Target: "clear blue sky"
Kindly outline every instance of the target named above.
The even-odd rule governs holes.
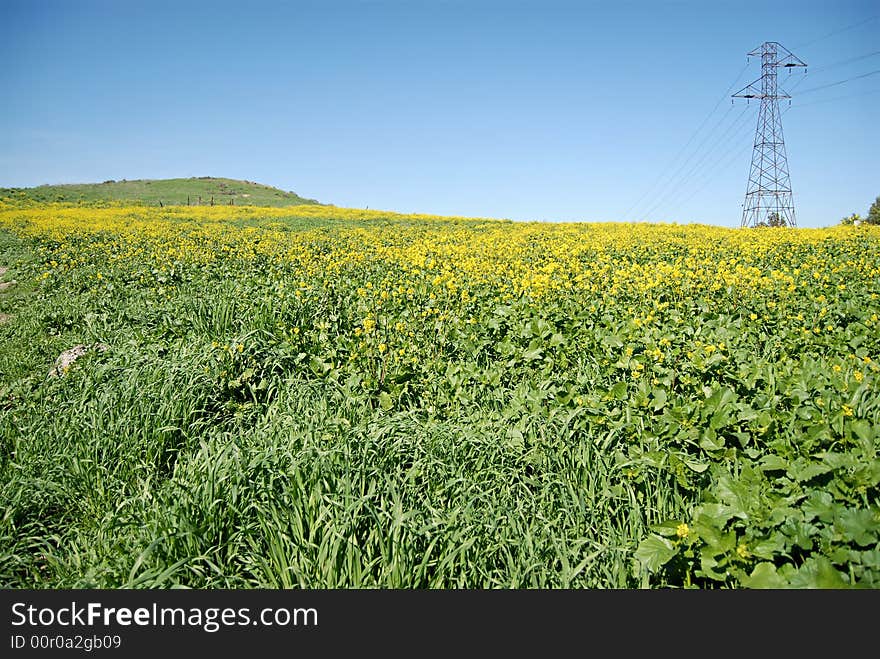
[[[880,7],[875,0],[690,2],[439,1],[202,2],[0,0],[0,187],[122,179],[215,176],[254,180],[340,206],[525,220],[699,222],[738,227],[759,103],[727,97],[760,76],[760,61],[745,54],[765,41],[778,41],[809,64],[805,80],[801,69],[779,81],[795,90],[783,122],[799,226],[828,226],[854,211],[864,214],[880,192]]]

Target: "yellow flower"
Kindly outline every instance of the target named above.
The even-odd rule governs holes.
[[[689,533],[689,526],[685,523],[680,523],[676,528],[676,535],[680,538],[684,538],[688,537]]]
[[[854,372],[854,378],[858,383],[862,382],[863,378],[863,374],[862,372],[858,370]]]
[[[384,343],[380,343],[378,346],[378,349],[380,353],[384,353],[386,351],[387,347],[388,346]]]

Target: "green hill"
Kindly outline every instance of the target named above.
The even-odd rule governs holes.
[[[320,203],[315,200],[303,198],[294,193],[249,181],[210,177],[192,177],[192,178],[124,180],[99,183],[46,185],[29,188],[0,188],[0,200],[9,202],[32,203],[62,202],[69,203],[90,203],[114,201],[140,203],[151,205],[247,205],[279,207]]]

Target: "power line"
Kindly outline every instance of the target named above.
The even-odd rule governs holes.
[[[811,69],[811,72],[814,73],[857,61],[880,55],[880,51],[876,51],[861,55],[840,61],[816,68]]]
[[[721,158],[714,161],[713,165],[703,171],[709,172],[709,176],[696,188],[684,199],[679,202],[679,207],[683,206],[715,179],[717,174],[725,171],[735,162],[747,152],[753,146],[747,143],[744,147],[732,153],[732,157],[724,161],[724,155],[731,155],[731,152],[723,153]],[[780,111],[780,116],[782,116],[787,112],[789,108],[785,108]],[[718,170],[717,165],[722,162],[725,164]],[[743,134],[741,130],[739,134]]]
[[[805,75],[801,76],[791,87],[787,87],[786,91],[790,94],[804,81],[811,78],[818,72],[826,71],[833,68],[879,55],[880,55],[880,51],[877,51],[868,53],[813,69],[811,69],[808,75],[805,70]]]
[[[873,71],[839,81],[801,91],[799,95],[801,96],[807,93],[843,84],[854,80],[863,78],[880,73],[880,69],[878,69]]]
[[[750,149],[752,148],[752,144],[747,144],[743,147],[734,151],[730,149],[713,162],[712,166],[703,170],[703,174],[708,173],[709,175],[703,179],[702,184],[693,189],[690,194],[679,202],[678,206],[683,206],[705,189],[707,185],[716,179],[717,175],[726,171]],[[785,108],[779,112],[780,118],[791,108]],[[724,157],[728,155],[733,156],[725,160]],[[724,163],[719,169],[717,165]],[[744,134],[742,130],[740,134]]]
[[[797,103],[793,106],[799,108],[808,107],[813,105],[860,97],[880,93],[880,89],[876,89],[854,94],[850,94],[811,102],[804,104]]]
[[[699,180],[713,169],[729,150],[722,149],[720,158],[713,159],[708,166],[702,167],[703,162],[721,146],[730,144],[749,132],[741,130],[748,127],[750,117],[745,115],[751,110],[747,106],[736,118],[716,141],[688,171],[674,187],[665,192],[645,214],[646,218],[651,217],[655,210],[665,205],[670,206],[680,192],[682,184],[693,182],[695,173]],[[751,147],[751,143],[746,146]],[[693,196],[693,191],[689,197]],[[678,205],[682,204],[679,200]]]
[[[792,48],[799,49],[814,44],[841,33],[861,26],[867,23],[879,19],[880,15],[875,15],[859,22],[833,31],[823,36],[804,43],[797,44]]]
[[[650,192],[654,191],[657,185],[668,173],[673,165],[687,149],[721,104],[727,97],[730,91],[739,81],[749,66],[748,62],[737,75],[736,77],[716,103],[684,145],[663,171],[636,201],[634,204],[629,207],[622,217],[624,220],[636,208],[637,208]]]
[[[717,148],[730,142],[732,137],[740,134],[743,127],[747,125],[750,117],[746,116],[751,108],[746,107],[734,120],[718,138],[684,174],[675,185],[667,189],[657,199],[651,208],[646,212],[646,216],[650,216],[654,211],[665,204],[667,205],[675,199],[683,185],[691,182],[692,178],[709,155],[715,152]]]
[[[704,190],[708,184],[716,180],[716,175],[725,171],[745,154],[753,146],[747,143],[744,148],[739,149],[735,152],[728,152],[723,154],[722,158],[715,162],[713,169],[706,171],[711,171],[710,175],[685,198],[678,203],[679,208],[683,207],[696,195]],[[717,166],[720,162],[724,162],[724,166],[717,170]],[[725,161],[723,156],[729,156],[733,155]]]
[[[659,195],[658,199],[662,199],[668,196],[668,192],[670,183],[675,180],[684,169],[690,162],[694,156],[698,154],[706,143],[709,138],[712,137],[731,112],[734,106],[730,106],[726,112],[721,118],[705,136],[697,147],[679,166],[670,177],[665,186],[666,190]],[[654,203],[648,211],[643,214],[649,215],[656,207],[659,201]],[[672,188],[673,189],[677,188],[681,181]]]

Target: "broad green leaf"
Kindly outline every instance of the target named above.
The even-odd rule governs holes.
[[[750,547],[749,549],[753,556],[766,560],[771,560],[785,551],[786,546],[785,537],[778,533],[773,533],[770,538],[757,542]]]
[[[705,547],[701,550],[700,557],[700,566],[702,574],[716,581],[724,581],[728,576],[726,566],[725,568],[726,561],[719,561],[717,557],[717,553],[713,548]]]
[[[822,452],[815,455],[832,469],[846,469],[859,466],[861,459],[849,453],[829,452]]]
[[[740,517],[744,519],[748,519],[748,501],[750,500],[751,494],[743,483],[735,481],[730,475],[725,475],[718,479],[715,490],[715,493],[719,500],[728,506],[733,516]]]
[[[560,345],[564,345],[566,342],[565,338],[562,334],[558,333],[553,333],[549,340],[549,346],[554,347]]]
[[[317,357],[313,356],[310,360],[309,365],[314,374],[320,376],[325,374],[329,369],[325,363]]]
[[[673,557],[678,552],[670,540],[656,535],[652,535],[641,541],[635,553],[635,557],[640,563],[643,569],[652,572],[656,572]]]
[[[835,568],[828,559],[823,556],[811,556],[804,563],[790,581],[791,588],[810,589],[836,589],[849,588],[850,584],[844,575]]]
[[[730,413],[734,412],[732,405],[737,399],[736,393],[731,389],[727,387],[721,387],[713,392],[707,399],[704,404],[704,408],[706,416],[712,415],[719,410],[723,410],[731,406]]]
[[[611,334],[603,336],[601,340],[604,345],[609,348],[618,348],[624,345],[622,341],[619,336]]]
[[[622,400],[626,397],[627,387],[627,383],[623,381],[615,383],[611,389],[611,394],[614,398],[618,400]]]
[[[788,461],[781,457],[775,454],[769,454],[764,456],[760,462],[760,468],[765,471],[786,470],[788,466]]]
[[[661,409],[666,405],[667,399],[667,395],[665,390],[660,388],[654,388],[652,394],[654,399],[653,408],[655,411],[659,411]]]
[[[728,521],[734,516],[734,512],[730,507],[723,504],[715,503],[705,503],[698,509],[697,514],[702,518],[705,523],[711,522],[715,527],[719,529],[723,528]]]
[[[526,350],[522,354],[524,360],[529,361],[540,359],[543,352],[543,346],[541,341],[537,339],[533,339]]]
[[[705,450],[710,452],[723,450],[725,446],[724,438],[718,436],[712,427],[704,429],[701,435],[699,446]]]
[[[676,535],[678,529],[682,526],[683,522],[676,519],[670,519],[658,524],[651,525],[651,530],[663,536],[672,536]]]
[[[788,584],[777,572],[776,567],[771,563],[767,562],[763,562],[758,564],[747,578],[742,581],[742,585],[746,588],[755,589],[777,589],[786,588]]]
[[[802,509],[808,521],[817,518],[826,523],[831,522],[841,506],[834,503],[832,495],[829,493],[821,491],[813,491],[804,502]]]
[[[697,473],[702,473],[708,469],[709,463],[693,460],[687,459],[683,461],[685,465],[692,470]]]
[[[857,436],[864,442],[869,445],[873,440],[875,436],[875,431],[872,425],[868,422],[864,420],[859,419],[852,422],[850,427]]]
[[[789,466],[787,472],[791,478],[799,482],[804,483],[817,476],[822,475],[831,471],[831,467],[825,464],[813,462],[807,462],[803,460],[799,460]]]
[[[380,407],[385,411],[390,410],[393,406],[393,402],[391,396],[386,392],[381,392],[378,399]]]
[[[862,509],[848,509],[838,516],[835,526],[845,534],[846,539],[851,540],[863,547],[873,546],[880,542],[880,521],[876,520],[874,514],[870,510]]]

